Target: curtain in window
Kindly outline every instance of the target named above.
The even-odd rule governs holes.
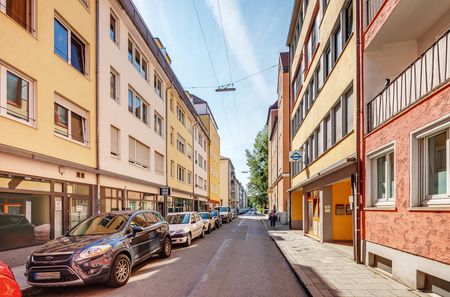
[[[72,34],[71,37],[71,63],[73,67],[74,67],[82,73],[84,74],[85,72],[85,46],[77,37]]]
[[[83,118],[79,115],[73,112],[71,112],[71,138],[75,140],[80,142],[84,142],[84,118]]]
[[[30,0],[7,0],[6,3],[6,14],[9,16],[24,28],[30,31],[31,29],[30,25],[27,19],[28,18],[27,13],[27,7],[31,7],[31,5]]]

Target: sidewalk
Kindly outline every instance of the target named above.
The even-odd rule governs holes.
[[[275,228],[270,227],[270,221],[261,219],[269,234],[284,256],[300,281],[313,297],[344,296],[396,296],[403,297],[430,296],[430,295],[414,290],[364,265],[357,264],[344,253],[326,245],[320,243],[303,235],[303,231],[289,230],[288,226],[277,224]]]
[[[26,269],[24,264],[19,266],[11,267],[12,272],[13,271],[16,281],[19,285],[23,294],[26,292],[30,291],[30,290],[32,287],[26,282],[26,278],[24,274]]]

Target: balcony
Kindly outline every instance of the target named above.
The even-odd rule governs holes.
[[[444,35],[427,50],[398,76],[387,85],[377,96],[367,103],[367,130],[369,132],[388,121],[412,105],[449,82],[450,74],[450,40],[449,35],[450,31],[447,31]]]

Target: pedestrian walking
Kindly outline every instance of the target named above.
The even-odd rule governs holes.
[[[271,227],[275,227],[277,219],[277,215],[275,209],[273,209],[270,214],[269,218],[271,223]]]

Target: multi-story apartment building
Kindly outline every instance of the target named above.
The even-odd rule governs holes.
[[[353,92],[356,75],[356,39],[354,35],[354,12],[355,1],[344,0],[328,1],[310,0],[312,1],[297,0],[294,5],[287,42],[290,56],[291,118],[291,149],[302,151],[302,161],[293,163],[291,170],[292,219],[302,223],[304,234],[320,241],[352,241],[352,213],[349,198],[352,194],[351,176],[356,172],[356,138],[354,130],[356,115]]]
[[[209,141],[209,137],[202,121],[198,118],[196,118],[196,122],[193,129],[194,137],[193,141],[194,151],[194,188],[195,210],[202,211],[206,210],[206,206],[208,205],[208,188],[209,184],[208,179],[208,161]]]
[[[220,159],[220,205],[235,207],[236,205],[236,189],[235,170],[232,162],[229,158],[221,156]]]
[[[171,195],[168,208],[170,212],[187,211],[194,210],[194,154],[193,143],[194,139],[193,132],[193,126],[196,120],[196,113],[186,93],[181,89],[174,87],[170,87],[168,91],[167,125],[168,129],[167,146],[167,164],[169,173],[168,180],[168,185],[171,189]]]
[[[288,191],[290,187],[289,164],[289,147],[290,143],[289,132],[289,122],[290,118],[289,105],[289,53],[281,53],[279,58],[278,75],[278,87],[277,89],[278,97],[276,101],[269,109],[267,122],[269,138],[268,142],[269,170],[268,174],[269,178],[269,209],[275,208],[278,212],[287,212],[288,208]]]
[[[166,87],[171,84],[165,70],[169,67],[164,56],[160,55],[154,39],[131,0],[110,0],[108,1],[99,1],[98,56],[98,148],[99,162],[100,208],[102,212],[117,209],[153,209],[165,214],[164,198],[159,195],[161,186],[166,186]]]
[[[13,228],[0,241],[0,251],[14,249],[13,254],[2,253],[1,259],[9,259],[10,264],[28,254],[29,250],[20,248],[45,242],[60,235],[86,217],[96,212],[97,206],[94,200],[96,189],[96,71],[96,12],[95,1],[90,0],[80,1],[30,1],[1,1],[0,10],[0,92],[0,189],[0,212],[2,216],[20,215],[34,227],[30,232],[22,232]],[[6,218],[1,224],[8,222]]]
[[[209,137],[209,142],[207,155],[208,187],[208,208],[211,209],[220,205],[220,137],[218,131],[218,127],[216,122],[207,102],[204,100],[192,94],[190,94],[194,106],[200,118],[207,130]]]
[[[362,260],[367,264],[385,270],[395,278],[414,288],[427,290],[448,296],[450,285],[450,114],[450,39],[449,35],[450,1],[369,0],[364,2],[363,12],[362,45],[362,98],[360,107],[364,114],[361,122],[364,134],[361,144],[362,160],[364,165],[362,193],[364,197],[361,209]]]

